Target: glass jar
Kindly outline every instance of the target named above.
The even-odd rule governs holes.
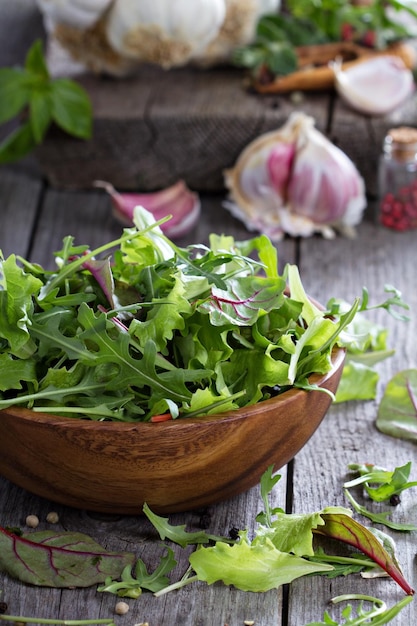
[[[378,177],[379,191],[379,216],[381,224],[389,228],[399,231],[404,231],[417,228],[417,129],[409,127],[400,127],[389,130],[384,140],[383,153],[380,160]]]

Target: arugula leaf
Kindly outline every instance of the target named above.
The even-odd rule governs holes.
[[[111,577],[107,577],[103,585],[97,588],[97,592],[105,592],[112,593],[120,597],[126,597],[135,599],[139,597],[144,589],[154,592],[158,592],[169,584],[169,580],[166,574],[170,572],[177,564],[172,549],[166,546],[166,554],[161,558],[160,562],[154,572],[149,575],[145,563],[140,559],[137,560],[135,568],[135,576],[132,575],[130,564],[121,573],[120,581],[114,581]]]
[[[185,530],[186,526],[184,525],[180,525],[174,526],[169,523],[168,518],[161,517],[152,511],[146,503],[143,505],[143,512],[158,532],[161,539],[163,540],[168,539],[184,548],[189,545],[207,543],[214,540],[229,541],[224,537],[220,537],[208,534],[205,531],[189,532]]]
[[[348,556],[329,555],[321,548],[316,548],[314,555],[308,557],[309,560],[313,562],[328,563],[333,566],[333,570],[322,574],[329,578],[334,578],[340,576],[346,576],[355,573],[366,572],[375,570],[375,564],[372,559],[362,554],[357,553],[353,553]],[[380,571],[380,568],[376,568]]]
[[[352,505],[356,512],[366,517],[375,523],[384,525],[389,528],[399,531],[410,531],[417,530],[417,526],[412,524],[399,523],[393,522],[387,518],[390,514],[390,511],[375,513],[370,511],[365,507],[357,502],[349,491],[345,489],[345,493],[349,501]]]
[[[281,478],[280,474],[273,475],[273,465],[270,465],[261,477],[260,484],[261,497],[264,505],[264,512],[257,515],[256,520],[268,527],[272,527],[272,515],[283,511],[280,509],[271,509],[268,495],[272,492],[274,487]]]

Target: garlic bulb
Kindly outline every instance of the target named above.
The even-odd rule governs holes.
[[[251,230],[261,231],[277,242],[286,233],[293,236],[309,236],[318,231],[327,237],[334,237],[336,228],[347,235],[354,235],[354,226],[360,222],[366,203],[364,182],[351,160],[314,127],[314,120],[302,113],[293,113],[285,125],[278,130],[266,133],[249,144],[239,157],[234,167],[224,172],[225,183],[230,192],[229,201],[224,205]]]
[[[182,66],[190,62],[203,66],[228,61],[234,48],[249,43],[254,37],[258,19],[264,14],[278,11],[281,0],[70,0],[35,0],[43,14],[51,51],[48,60],[49,66],[56,64],[56,74],[65,63],[65,52],[67,52],[69,63],[76,60],[75,70],[78,74],[82,63],[87,70],[121,76],[131,73],[142,63],[153,63],[166,68]],[[60,62],[56,62],[54,56],[59,50]],[[71,74],[70,68],[62,73]]]
[[[202,50],[218,34],[226,14],[225,0],[173,0],[117,0],[110,9],[106,25],[106,33],[111,46],[121,55],[140,61],[156,63],[166,68],[183,65]]]
[[[126,75],[132,71],[132,61],[123,58],[109,46],[104,30],[104,25],[108,8],[113,0],[36,0],[43,15],[44,26],[48,34],[46,59],[51,76],[72,76],[84,73],[89,70],[97,73],[104,72],[116,76]]]
[[[335,76],[335,87],[340,96],[354,109],[365,114],[376,115],[385,114],[393,110],[408,98],[414,89],[414,80],[412,71],[406,67],[401,58],[389,55],[381,55],[370,58],[343,70],[340,63],[336,62],[332,65]]]

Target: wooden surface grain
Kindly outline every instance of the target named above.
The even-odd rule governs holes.
[[[129,601],[130,610],[126,617],[117,617],[117,626],[148,622],[150,626],[242,626],[246,620],[255,620],[256,626],[303,626],[310,621],[321,619],[330,597],[340,593],[365,591],[393,603],[404,595],[396,584],[385,578],[367,582],[355,575],[329,580],[321,576],[294,581],[289,587],[263,594],[247,593],[218,584],[208,587],[201,582],[158,599],[145,592],[139,600]],[[313,437],[283,472],[283,476],[274,491],[273,504],[295,513],[313,512],[329,505],[347,505],[342,488],[349,462],[372,462],[393,467],[411,460],[416,471],[416,445],[388,437],[375,430],[377,401],[334,404]],[[403,291],[414,313],[417,307],[415,233],[393,233],[382,228],[370,219],[361,223],[356,240],[340,238],[328,241],[316,236],[302,241],[286,239],[277,246],[282,268],[285,262],[298,262],[304,283],[312,296],[324,302],[334,294],[352,300],[366,284],[374,301],[382,301],[384,284],[390,282]],[[73,234],[78,243],[100,244],[118,235],[121,227],[112,216],[108,197],[101,192],[68,192],[53,190],[19,172],[0,170],[0,246],[8,255],[18,245],[20,253],[51,267],[51,251],[59,249],[63,235]],[[0,477],[0,525],[25,528],[26,514],[37,514],[40,519],[40,528],[52,528],[46,521],[46,514],[54,509],[59,515],[59,523],[53,528],[85,532],[109,549],[133,551],[152,570],[163,553],[163,547],[148,522],[139,516],[108,516],[62,506],[32,495]],[[54,590],[23,585],[0,573],[0,588],[12,614],[53,619],[92,619],[112,617],[117,599],[113,595],[97,593],[95,587],[84,590]],[[253,529],[255,515],[262,509],[259,488],[255,487],[242,495],[200,511],[171,515],[172,524],[186,524],[188,530],[197,530],[203,523],[214,534],[227,534],[232,527]],[[390,345],[396,348],[396,355],[380,365],[379,399],[387,380],[398,370],[417,366],[413,340],[417,329],[414,315],[409,323],[395,321],[386,314],[378,313],[374,318],[389,329]],[[251,235],[221,205],[221,196],[203,200],[202,219],[186,239],[193,242],[206,241],[209,232],[223,232],[244,239]],[[416,533],[394,533],[400,564],[409,583],[417,587],[417,571],[415,559]],[[401,506],[392,511],[397,520],[417,520],[417,502],[414,489],[403,495]],[[413,603],[392,622],[394,626],[413,625],[415,607]],[[187,567],[185,553],[177,549],[178,564],[172,579],[180,577]]]
[[[415,232],[397,234],[383,229],[373,221],[370,210],[355,240],[339,238],[329,241],[316,237],[300,241],[286,238],[278,247],[281,270],[286,261],[299,263],[304,284],[312,296],[323,302],[334,294],[352,300],[366,284],[374,301],[382,301],[384,284],[391,282],[402,291],[411,308],[411,322],[401,323],[378,311],[374,318],[389,329],[389,345],[396,349],[395,355],[379,365],[380,378],[377,401],[344,403],[332,407],[317,432],[282,473],[282,477],[274,491],[272,505],[297,513],[317,511],[325,506],[339,504],[347,506],[342,487],[347,475],[347,462],[366,461],[393,467],[408,461],[413,462],[412,479],[416,480],[417,457],[415,444],[390,438],[376,431],[375,422],[378,401],[389,378],[398,370],[417,367],[415,350],[417,294]],[[288,587],[262,594],[246,593],[218,584],[209,586],[199,583],[158,599],[147,593],[135,601],[129,601],[130,611],[125,617],[116,617],[117,626],[131,626],[148,622],[150,626],[243,626],[246,621],[254,621],[255,626],[303,626],[310,621],[321,620],[329,598],[339,593],[363,591],[382,598],[391,604],[403,597],[402,591],[389,579],[364,580],[356,575],[334,579],[312,577],[295,581]],[[15,167],[0,167],[0,247],[5,255],[16,253],[53,266],[51,252],[60,248],[63,236],[73,234],[77,243],[97,245],[117,236],[121,227],[112,217],[109,198],[101,191],[66,191],[52,188],[40,178],[37,160],[29,159]],[[54,509],[60,515],[55,529],[84,531],[108,549],[133,551],[152,570],[163,552],[163,547],[146,519],[134,516],[106,516],[62,506],[34,496],[0,477],[0,526],[24,527],[27,514],[38,514],[41,528],[50,528],[45,516]],[[41,619],[93,619],[114,617],[115,596],[97,593],[95,587],[83,590],[59,590],[23,585],[0,572],[1,601],[7,602],[9,613]],[[212,506],[209,510],[177,514],[170,520],[175,524],[186,524],[190,531],[206,525],[211,533],[227,534],[232,527],[253,529],[255,515],[263,506],[256,487],[235,499]],[[0,0],[0,67],[22,59],[31,39],[43,33],[34,2]],[[347,109],[338,105],[330,110],[342,131],[331,136],[366,166],[370,176],[375,176],[376,162],[364,149],[371,138],[376,153],[381,124],[401,122],[404,110],[386,120],[364,119],[360,127]],[[251,234],[222,207],[223,194],[203,197],[202,217],[193,232],[180,243],[205,242],[210,232],[223,232],[244,240]],[[417,588],[416,533],[391,532],[397,542],[398,558],[408,581]],[[273,99],[259,109],[255,122],[248,117],[254,102],[246,102],[249,132],[258,132],[281,119],[280,102]],[[401,505],[391,511],[397,520],[417,521],[417,501],[415,489],[403,494]],[[163,165],[153,166],[147,184],[154,184],[156,173],[178,172],[175,159],[167,164],[162,133],[146,147],[156,145]],[[162,120],[169,92],[155,86],[160,103],[146,91],[134,97],[146,99],[143,112],[153,106]],[[410,626],[416,623],[415,600],[392,622],[393,626]],[[328,110],[317,97],[310,110],[318,117],[318,126],[326,128]],[[200,146],[209,148],[217,129],[206,125]],[[175,550],[180,563],[173,574],[174,580],[184,573],[187,562],[180,550]],[[170,117],[166,115],[164,131],[178,140],[179,135]],[[196,111],[199,106],[211,110],[199,94],[189,108]],[[205,172],[193,164],[194,175],[203,181]],[[224,114],[223,129],[233,121],[229,111]],[[414,121],[414,109],[406,107],[406,120]],[[63,147],[55,152],[57,162],[67,149]],[[117,158],[123,158],[123,150],[119,146]],[[151,135],[154,127],[148,122],[147,131]],[[107,137],[111,146],[114,139],[111,132]],[[174,106],[186,106],[186,99]],[[229,93],[229,108],[234,105]]]

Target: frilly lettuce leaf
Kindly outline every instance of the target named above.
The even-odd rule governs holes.
[[[249,544],[245,541],[231,546],[219,541],[215,546],[207,548],[201,548],[190,555],[190,564],[200,580],[204,581],[210,584],[220,580],[227,585],[232,585],[241,590],[256,592],[264,592],[290,582],[295,579],[305,575],[329,571],[333,569],[331,565],[314,563],[294,555],[282,552],[275,547],[270,539],[266,539],[261,543]]]

